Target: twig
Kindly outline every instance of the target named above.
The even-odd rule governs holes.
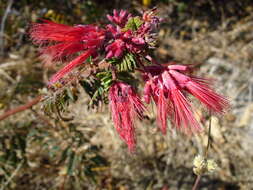
[[[10,11],[11,7],[13,3],[13,0],[9,0],[8,3],[6,10],[2,18],[0,29],[0,55],[3,56],[4,50],[4,37],[5,23],[8,15]]]
[[[211,139],[210,141],[211,137],[211,121],[212,123],[211,119],[212,121],[211,113],[210,111],[210,116],[208,130],[208,140],[205,152],[204,157],[206,159],[207,159],[209,147],[210,147],[210,143]]]
[[[196,179],[193,187],[192,190],[197,190],[197,188],[199,184],[201,177],[201,175],[198,175]]]
[[[26,63],[22,60],[20,61],[14,61],[2,63],[1,62],[0,69],[5,70],[6,69],[15,68],[20,65],[24,64]]]
[[[26,104],[13,109],[7,111],[2,115],[0,115],[0,121],[6,119],[6,118],[19,112],[21,112],[27,109],[40,102],[41,101],[43,96],[39,96],[37,97],[30,102],[29,102]]]
[[[206,160],[208,155],[208,151],[211,143],[211,117],[212,119],[211,114],[211,110],[210,112],[210,116],[208,130],[208,140],[204,155],[204,159]],[[201,175],[197,175],[197,177],[194,183],[194,185],[192,189],[193,190],[197,190],[199,183],[200,183]]]
[[[15,83],[15,81],[10,75],[9,77],[9,73],[8,75],[6,71],[5,73],[5,71],[0,69],[0,75],[4,76],[6,79],[12,83]]]
[[[22,160],[14,171],[8,179],[2,186],[0,190],[4,190],[5,188],[17,174],[18,172],[21,168],[24,162],[24,160]]]
[[[60,190],[64,190],[65,188],[65,184],[67,180],[68,176],[66,175],[65,174],[63,181],[63,183],[61,185]]]

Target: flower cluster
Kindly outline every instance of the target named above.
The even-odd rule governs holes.
[[[72,60],[64,67],[59,71],[51,78],[50,83],[51,84],[56,82],[67,74],[71,71],[76,67],[84,62],[89,56],[94,55],[98,48],[102,46],[105,38],[105,30],[101,29],[96,26],[90,25],[78,25],[73,27],[62,24],[58,24],[50,21],[44,20],[44,23],[33,24],[30,30],[30,35],[34,43],[42,46],[40,50],[42,59],[46,64],[51,65],[54,61],[62,60],[75,54],[81,52],[81,54]],[[48,46],[43,46],[45,44]]]
[[[109,99],[109,104],[114,124],[117,131],[122,139],[128,146],[132,152],[135,147],[135,120],[138,119],[142,120],[146,108],[142,100],[147,104],[154,102],[157,108],[157,123],[163,133],[166,133],[168,118],[175,128],[188,134],[190,134],[201,131],[201,127],[194,115],[194,109],[188,98],[188,93],[196,98],[209,110],[214,113],[222,114],[228,106],[228,101],[222,96],[218,94],[212,89],[210,80],[193,76],[188,73],[189,66],[173,64],[161,64],[154,62],[149,53],[155,46],[158,26],[162,19],[156,16],[156,9],[149,11],[143,12],[141,16],[133,16],[125,10],[114,10],[112,15],[107,15],[108,20],[112,23],[104,26],[90,25],[83,25],[69,26],[45,20],[40,23],[33,23],[30,30],[30,36],[34,43],[40,46],[40,57],[47,66],[57,62],[67,63],[57,73],[53,75],[49,83],[52,87],[56,83],[68,83],[68,74],[72,72],[76,67],[85,65],[85,68],[93,68],[92,77],[93,82],[86,83],[85,89],[92,98],[92,100],[103,100],[105,104]],[[136,76],[133,72],[141,72],[145,85],[143,92],[143,97],[138,95],[132,83]],[[81,79],[76,77],[81,80],[88,81],[90,78]],[[107,63],[105,68],[103,63]]]
[[[135,143],[134,130],[134,123],[136,118],[138,118],[142,119],[145,108],[139,97],[131,86],[122,82],[115,82],[110,88],[109,93],[110,109],[111,107],[113,121],[115,125],[117,131],[122,139],[127,143],[130,150],[134,150]]]
[[[191,76],[187,76],[186,74],[189,67],[182,65],[172,65],[166,66],[159,65],[155,66],[149,66],[145,67],[144,78],[146,78],[146,83],[144,89],[144,98],[145,102],[149,104],[151,96],[157,106],[157,120],[162,132],[166,134],[167,122],[167,118],[170,117],[175,127],[184,132],[189,133],[193,133],[199,131],[201,128],[194,116],[193,110],[192,106],[187,98],[186,93],[193,95],[195,97],[205,106],[211,111],[215,113],[223,113],[228,106],[228,101],[223,97],[218,94],[211,88],[210,83],[207,79]]]

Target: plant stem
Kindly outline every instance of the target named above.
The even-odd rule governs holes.
[[[8,185],[17,174],[23,165],[24,164],[24,160],[22,160],[14,171],[4,184],[2,185],[1,190],[4,190],[6,186],[7,188]]]
[[[39,96],[37,97],[30,102],[29,102],[26,104],[10,110],[6,111],[4,114],[0,115],[0,121],[5,119],[10,116],[23,111],[30,108],[34,105],[38,103],[42,100],[42,96]]]
[[[206,160],[208,156],[208,151],[210,146],[211,136],[211,122],[212,116],[211,118],[211,113],[210,111],[210,116],[208,130],[208,140],[205,152],[204,157]]]
[[[208,155],[208,151],[211,143],[211,118],[212,114],[211,116],[211,110],[209,115],[210,115],[208,130],[208,139],[207,144],[204,155],[204,159],[206,160]],[[198,175],[194,183],[194,185],[192,189],[193,190],[197,190],[197,188],[200,182],[201,176],[202,175]]]
[[[3,56],[4,54],[4,37],[5,23],[9,13],[10,13],[11,8],[13,3],[13,0],[9,0],[3,16],[1,21],[0,30],[0,56]]]
[[[199,184],[201,177],[201,175],[198,175],[196,179],[193,187],[192,190],[197,190],[197,188]]]

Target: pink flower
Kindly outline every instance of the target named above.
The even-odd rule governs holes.
[[[112,16],[108,14],[107,16],[108,20],[112,21],[111,22],[116,24],[122,28],[124,27],[128,20],[131,16],[132,15],[128,13],[128,12],[124,10],[116,11],[118,10],[113,10],[113,16]]]
[[[72,56],[81,51],[80,55],[73,59],[69,64],[62,68],[59,72],[54,75],[50,81],[50,84],[57,82],[61,78],[70,72],[77,66],[83,63],[87,58],[95,53],[97,48],[98,48],[103,44],[105,37],[105,32],[97,27],[92,25],[85,25],[69,26],[62,24],[55,23],[50,21],[44,20],[44,23],[36,23],[32,25],[30,31],[30,35],[32,39],[35,44],[41,45],[41,57],[44,62],[48,65],[52,64],[52,62],[66,59],[70,56]],[[54,45],[47,45],[52,44]]]
[[[112,114],[112,118],[117,131],[122,139],[127,144],[130,151],[133,151],[135,147],[136,142],[135,139],[135,131],[134,122],[136,118],[142,119],[145,108],[140,99],[131,86],[125,83],[121,82],[116,82],[110,87],[109,92],[109,103]]]
[[[122,56],[124,51],[126,47],[125,42],[123,40],[119,39],[115,40],[113,43],[109,44],[106,48],[107,53],[108,52],[106,56],[106,58],[108,58],[117,57],[117,58]]]
[[[180,130],[186,133],[193,133],[197,132],[201,130],[201,128],[194,116],[193,108],[185,94],[187,92],[191,94],[201,101],[207,108],[213,112],[218,113],[223,113],[228,106],[228,101],[223,97],[215,92],[210,86],[207,79],[198,78],[196,77],[188,76],[182,73],[188,71],[189,67],[182,65],[170,65],[166,67],[160,65],[156,66],[150,66],[145,68],[146,72],[144,78],[146,82],[144,89],[144,99],[148,104],[152,97],[157,106],[157,121],[163,133],[166,133],[167,123],[167,119],[170,118],[175,127]]]
[[[136,36],[131,30],[125,31],[123,31],[119,28],[121,27],[115,27],[111,25],[107,25],[107,31],[113,40],[113,41],[108,44],[105,49],[107,53],[106,56],[106,58],[111,58],[113,57],[120,58],[126,50],[132,53],[140,53],[144,48],[146,43],[144,39],[142,37]]]
[[[190,77],[183,74],[178,71],[174,70],[170,70],[169,72],[178,82],[181,87],[182,88],[194,96],[210,110],[215,113],[222,114],[229,105],[228,100],[222,96],[216,93],[211,87],[211,82],[206,79],[202,78],[194,77]]]

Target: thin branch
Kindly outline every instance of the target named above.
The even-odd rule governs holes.
[[[39,96],[37,97],[30,102],[29,102],[26,104],[10,110],[6,111],[4,114],[0,115],[0,121],[5,119],[10,116],[23,111],[30,108],[34,105],[40,102],[41,101],[43,96]]]
[[[5,23],[8,15],[11,9],[12,3],[13,5],[13,0],[9,0],[8,3],[6,10],[3,16],[1,21],[0,32],[0,55],[3,56],[4,52],[4,37]]]
[[[192,190],[197,190],[197,188],[199,184],[201,177],[201,175],[198,175],[196,179],[193,187]]]
[[[18,172],[21,168],[24,162],[24,160],[22,160],[14,171],[5,183],[2,185],[1,190],[4,190],[7,185],[8,187],[8,185],[11,181],[17,174]]]
[[[206,160],[208,156],[208,151],[210,146],[211,136],[211,124],[212,120],[211,122],[212,116],[211,118],[211,113],[210,111],[210,116],[208,130],[208,140],[205,152],[204,157]]]
[[[211,143],[211,121],[212,123],[211,118],[213,117],[211,117],[212,115],[210,110],[210,116],[208,130],[208,140],[204,155],[204,159],[206,160],[208,155],[208,151]],[[200,183],[201,175],[198,175],[194,183],[194,185],[192,189],[193,190],[197,190],[199,183]]]

